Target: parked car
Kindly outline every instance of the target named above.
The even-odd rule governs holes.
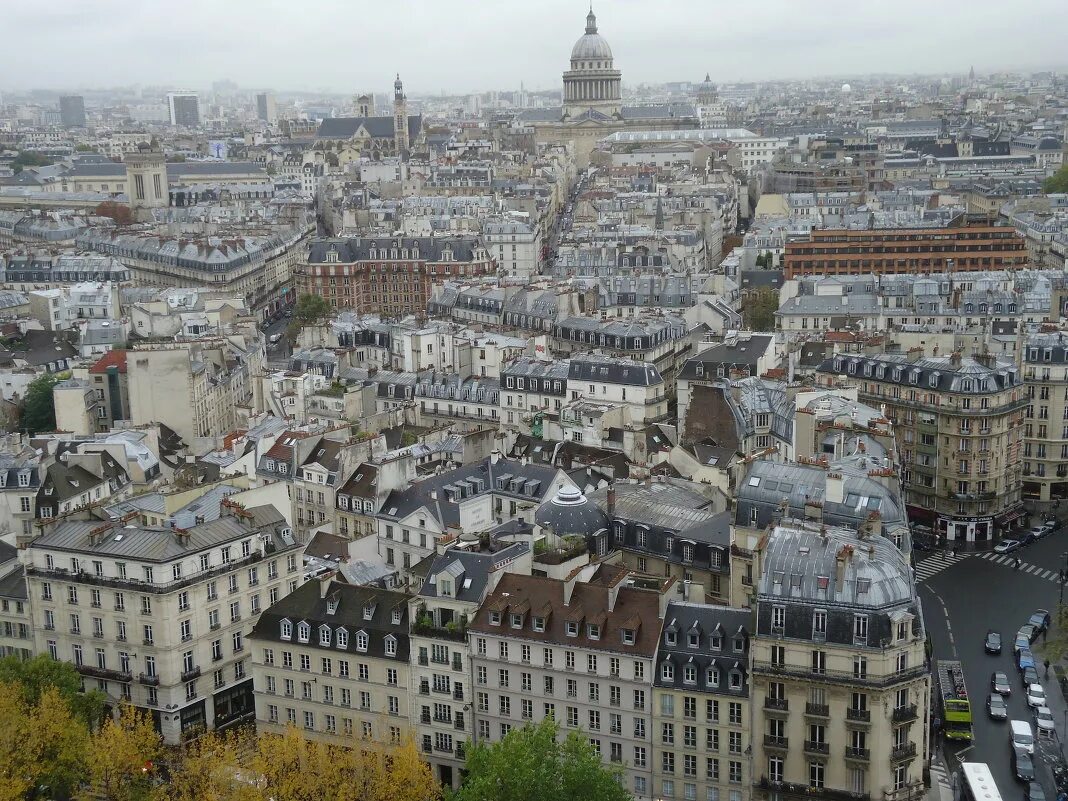
[[[1028,667],[1037,667],[1036,662],[1033,654],[1030,649],[1029,643],[1025,642],[1021,645],[1020,640],[1017,640],[1016,647],[1016,661],[1018,670],[1022,671]]]
[[[1036,708],[1035,713],[1036,727],[1040,730],[1048,732],[1055,732],[1055,721],[1052,713],[1048,706],[1043,705]]]
[[[1020,541],[1013,539],[1005,539],[993,548],[995,552],[1001,554],[1009,553],[1018,549],[1021,545]]]
[[[1020,628],[1017,633],[1017,638],[1026,637],[1029,642],[1034,642],[1038,635],[1039,630],[1029,623]]]
[[[1030,616],[1028,623],[1036,628],[1037,631],[1044,631],[1048,629],[1051,623],[1051,616],[1049,611],[1044,609],[1038,609]]]
[[[1013,649],[1014,653],[1018,658],[1021,653],[1026,651],[1030,652],[1031,641],[1026,637],[1017,635],[1014,641],[1014,647]]]
[[[1042,537],[1045,532],[1044,528],[1040,526],[1036,526],[1023,533],[1020,537],[1020,541],[1022,545],[1028,545],[1036,541]]]
[[[1028,686],[1032,684],[1037,684],[1040,682],[1037,670],[1033,665],[1025,668],[1022,672],[1023,681],[1025,686]]]
[[[1045,801],[1046,797],[1044,792],[1040,783],[1036,781],[1029,781],[1024,796],[1025,801]]]
[[[1029,706],[1033,708],[1037,708],[1046,705],[1046,696],[1043,687],[1039,684],[1035,683],[1027,686],[1026,699]]]
[[[1035,772],[1031,755],[1022,749],[1013,748],[1012,766],[1015,777],[1022,782],[1032,782],[1035,778]]]
[[[984,649],[987,654],[996,655],[1002,653],[1002,642],[1000,633],[992,630],[988,630],[984,643]]]
[[[993,672],[991,676],[991,687],[992,691],[1000,695],[1007,696],[1011,695],[1012,690],[1006,673],[1002,672]]]
[[[996,693],[992,693],[988,695],[987,704],[988,714],[991,719],[1000,721],[1007,720],[1008,716],[1008,708],[1002,696]]]

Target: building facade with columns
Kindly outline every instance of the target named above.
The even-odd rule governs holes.
[[[621,70],[616,68],[612,50],[606,39],[599,33],[595,14],[592,9],[587,16],[585,30],[572,49],[568,68],[563,74],[562,107],[529,109],[521,113],[520,122],[533,127],[538,142],[573,145],[577,162],[581,166],[588,165],[590,153],[601,139],[617,131],[630,130],[663,130],[692,129],[700,126],[696,109],[690,104],[662,104],[631,106],[622,105]]]

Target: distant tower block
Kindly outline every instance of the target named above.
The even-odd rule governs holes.
[[[355,98],[354,103],[357,117],[367,118],[375,116],[375,107],[373,94],[361,94]]]
[[[151,219],[151,209],[164,208],[169,205],[169,195],[167,169],[164,153],[154,138],[150,143],[144,142],[139,145],[137,151],[126,154],[125,159],[129,204],[137,219],[146,220]]]
[[[403,85],[398,72],[394,86],[394,148],[397,155],[403,157],[408,153],[410,145],[409,139],[406,97],[403,90]]]

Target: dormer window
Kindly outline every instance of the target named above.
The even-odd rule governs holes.
[[[490,611],[489,616],[489,621],[491,625],[497,626],[501,625],[502,617],[501,613],[498,611]]]
[[[392,610],[391,617],[391,623],[394,625],[398,625],[401,623],[402,615],[403,613],[401,609],[397,608]]]
[[[543,617],[537,616],[533,618],[533,630],[536,632],[545,632],[545,618]]]
[[[730,688],[733,690],[740,690],[742,687],[742,675],[740,671],[736,670],[732,670],[729,675]]]
[[[340,649],[346,649],[348,646],[348,635],[347,630],[340,628],[336,632],[336,646]]]
[[[266,462],[266,469],[269,471],[274,471],[275,467],[275,461],[272,459],[268,459]]]
[[[626,645],[634,645],[635,641],[635,634],[634,630],[630,629],[623,629],[621,633],[622,641]]]
[[[707,685],[713,687],[719,687],[719,672],[718,667],[712,666],[707,669],[706,681]]]
[[[292,624],[289,620],[283,619],[280,624],[280,638],[284,640],[292,640]]]
[[[599,624],[590,623],[587,628],[588,632],[588,637],[595,640],[600,638],[600,628]]]
[[[329,626],[324,625],[319,628],[319,645],[330,647],[332,640],[332,634]]]
[[[441,579],[439,585],[439,594],[443,597],[452,597],[452,581],[449,579]]]
[[[510,623],[511,627],[517,629],[522,628],[523,620],[523,616],[520,614],[516,614],[514,613],[510,615]]]
[[[662,681],[674,681],[674,666],[669,662],[662,663],[661,674]]]
[[[297,633],[299,642],[306,643],[310,641],[310,625],[305,622],[301,622],[298,626]]]
[[[386,656],[396,656],[397,652],[397,639],[392,635],[387,635],[384,640],[384,648]]]
[[[368,621],[373,618],[374,611],[374,607],[370,605],[365,605],[363,608],[363,619]]]
[[[578,637],[578,623],[574,621],[568,621],[566,624],[566,632],[567,636],[572,637]]]
[[[356,650],[363,652],[367,652],[368,646],[369,638],[366,632],[360,630],[356,635],[355,642]]]
[[[685,665],[683,679],[686,684],[696,684],[697,680],[697,668],[693,665]]]
[[[673,646],[677,645],[677,633],[673,631],[665,631],[665,644],[669,646]]]

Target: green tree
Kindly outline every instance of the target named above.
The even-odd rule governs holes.
[[[569,732],[564,740],[558,740],[558,726],[550,717],[540,723],[513,730],[500,741],[491,745],[480,743],[470,752],[467,762],[468,776],[460,789],[452,795],[451,801],[543,801],[547,796],[555,801],[624,801],[631,797],[619,780],[620,768],[606,766],[588,741],[576,732]]]
[[[95,726],[100,719],[104,708],[104,695],[97,691],[81,693],[81,678],[71,663],[54,660],[42,654],[30,660],[23,660],[15,656],[10,656],[0,659],[0,683],[18,687],[24,704],[29,708],[38,705],[47,690],[54,688],[68,705],[73,715],[88,726]]]
[[[55,431],[56,421],[53,391],[58,379],[54,374],[46,373],[34,380],[28,385],[26,394],[22,403],[20,419],[20,427],[32,435],[44,431]]]
[[[1052,616],[1051,625],[1048,630],[1046,638],[1043,643],[1038,649],[1041,655],[1052,663],[1057,663],[1068,657],[1068,605],[1059,604]]]
[[[12,162],[12,166],[13,170],[16,174],[21,172],[25,167],[40,166],[46,166],[54,163],[54,159],[32,151],[20,151]]]
[[[769,332],[775,330],[775,313],[779,307],[779,294],[775,290],[764,288],[750,294],[742,300],[742,308],[743,324],[751,331]]]
[[[1043,184],[1043,191],[1048,194],[1055,194],[1068,193],[1068,164],[1065,164],[1053,175],[1047,178]]]
[[[297,320],[306,325],[318,322],[330,315],[330,307],[327,301],[319,295],[306,294],[299,297],[295,306],[294,315]]]

